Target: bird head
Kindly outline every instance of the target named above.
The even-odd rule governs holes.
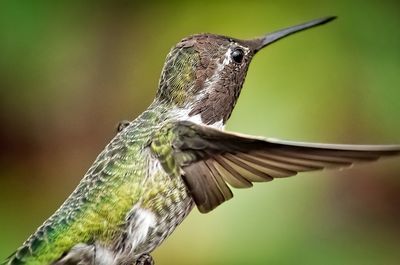
[[[323,24],[335,19],[335,17],[326,17],[280,30],[249,40],[242,40],[230,37],[212,34],[197,34],[183,39],[173,47],[167,57],[160,80],[159,89],[157,95],[157,100],[170,103],[187,114],[189,119],[195,117],[200,123],[210,125],[218,123],[223,125],[229,118],[239,96],[250,63],[255,54],[265,47],[291,34]]]

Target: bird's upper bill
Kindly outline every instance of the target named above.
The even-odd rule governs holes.
[[[322,25],[336,19],[336,15],[323,18],[317,19],[301,24],[282,29],[265,35],[254,39],[241,41],[239,39],[238,41],[244,44],[252,49],[254,54],[258,51],[276,41],[292,34],[317,26]]]

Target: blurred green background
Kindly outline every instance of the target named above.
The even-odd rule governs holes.
[[[67,1],[50,4],[38,1],[2,1],[0,5],[0,202],[0,260],[9,255],[51,214],[55,211],[77,184],[96,156],[113,136],[118,121],[135,118],[153,100],[164,59],[171,46],[187,35],[202,32],[209,32],[241,38],[249,38],[325,15],[338,15],[339,19],[328,25],[298,34],[268,47],[257,55],[251,66],[239,101],[226,129],[240,132],[292,140],[368,144],[400,143],[400,21],[398,1],[315,1],[276,1],[260,2],[248,1],[143,3],[104,1],[91,2]],[[201,216],[196,209],[166,242],[154,253],[157,264],[385,264],[400,264],[400,158],[393,158],[345,171],[306,173],[294,177],[257,185],[251,190],[234,190],[235,198],[209,214]]]

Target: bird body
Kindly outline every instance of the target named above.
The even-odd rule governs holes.
[[[202,214],[210,211],[233,196],[230,187],[239,188],[251,187],[253,182],[265,182],[275,178],[291,176],[299,172],[348,166],[355,162],[371,161],[381,156],[395,155],[400,152],[400,146],[364,146],[312,144],[279,141],[224,132],[222,128],[229,118],[239,96],[251,59],[260,49],[277,40],[296,32],[325,23],[333,19],[333,17],[313,21],[269,34],[263,37],[245,41],[212,34],[199,34],[184,39],[175,46],[168,55],[162,72],[156,97],[148,109],[133,121],[125,124],[97,158],[75,190],[58,210],[14,253],[3,263],[9,265],[65,265],[114,265],[137,264],[141,257],[150,253],[168,237],[190,212],[195,204]]]
[[[193,203],[182,180],[176,175],[167,172],[163,169],[159,160],[150,150],[150,142],[156,132],[170,121],[167,115],[160,116],[155,114],[163,113],[162,106],[154,104],[154,109],[151,107],[135,120],[109,143],[90,168],[76,189],[55,214],[51,217],[25,242],[24,246],[15,254],[16,260],[10,264],[51,264],[57,260],[60,265],[67,260],[74,260],[76,255],[84,257],[89,264],[123,264],[131,262],[143,253],[149,253],[164,240],[192,209]],[[159,150],[160,156],[167,155],[164,150]]]

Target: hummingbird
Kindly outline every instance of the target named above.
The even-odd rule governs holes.
[[[263,48],[289,35],[332,21],[336,17],[326,17],[283,29],[249,40],[244,40],[213,34],[198,34],[184,38],[170,50],[162,71],[155,99],[146,110],[135,119],[121,123],[115,136],[96,159],[77,187],[56,212],[48,219],[25,241],[21,247],[4,261],[2,265],[109,265],[154,264],[151,254],[175,229],[195,207],[202,213],[207,213],[233,197],[232,188],[248,188],[257,182],[267,182],[277,178],[293,176],[300,172],[320,170],[327,168],[344,168],[358,162],[372,161],[384,156],[392,156],[400,153],[400,145],[343,145],[296,142],[257,137],[224,131],[224,126],[231,114],[239,97],[251,60]]]

